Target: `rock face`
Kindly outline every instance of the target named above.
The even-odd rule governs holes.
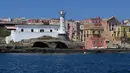
[[[6,43],[5,38],[0,37],[0,44],[5,44]]]
[[[78,49],[82,47],[84,45],[80,42],[75,42],[67,40],[62,40],[57,38],[47,37],[39,37],[41,38],[36,38],[27,40],[23,40],[19,42],[16,42],[15,45],[16,45],[20,46],[18,45],[27,46],[33,47],[46,48],[54,48],[67,49],[71,48],[72,49]]]

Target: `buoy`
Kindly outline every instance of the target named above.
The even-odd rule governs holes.
[[[86,52],[83,53],[86,54]]]

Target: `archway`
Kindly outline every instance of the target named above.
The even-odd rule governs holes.
[[[61,48],[59,49],[65,48],[65,49],[69,47],[64,43],[62,42],[57,42],[56,47],[57,48]]]
[[[33,45],[33,47],[37,47],[44,48],[49,48],[49,47],[46,43],[42,42],[35,42]]]

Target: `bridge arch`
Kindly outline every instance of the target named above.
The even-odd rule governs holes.
[[[37,41],[39,42],[34,42],[33,47],[37,47],[44,48],[49,48],[48,44],[44,43],[45,42],[41,42]]]
[[[67,49],[68,47],[65,43],[61,42],[57,42],[56,45],[57,46],[54,48],[58,48],[63,49],[63,48]]]

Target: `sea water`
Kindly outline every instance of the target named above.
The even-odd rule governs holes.
[[[16,53],[2,53],[4,54],[0,54],[0,73],[130,73],[130,53],[113,53],[115,54],[110,53],[94,54],[34,54]]]

